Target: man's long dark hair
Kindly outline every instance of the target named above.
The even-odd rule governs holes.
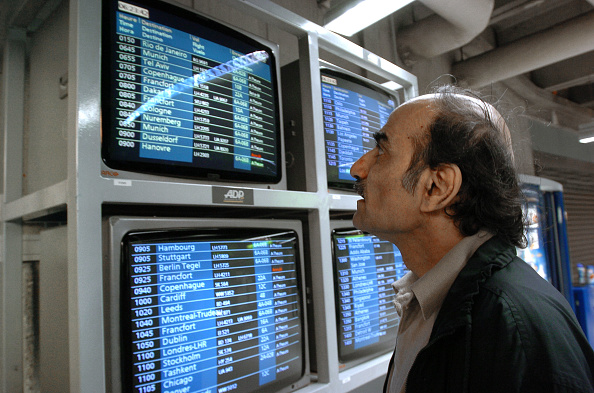
[[[462,175],[462,182],[457,201],[446,208],[446,213],[452,218],[463,235],[468,236],[475,234],[482,228],[486,228],[515,246],[524,247],[526,243],[522,205],[524,200],[515,166],[510,143],[502,129],[503,119],[490,110],[483,100],[469,91],[450,86],[443,86],[437,90],[435,100],[436,115],[427,135],[413,142],[415,151],[406,175],[403,180],[403,186],[412,192],[423,168],[435,169],[441,164],[455,164],[460,168]]]

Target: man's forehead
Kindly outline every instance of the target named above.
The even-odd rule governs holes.
[[[452,94],[454,97],[467,103],[468,107],[474,109],[478,114],[483,115],[486,111],[494,122],[501,122],[505,123],[501,115],[494,106],[476,97],[459,94]],[[413,98],[402,105],[413,105],[430,110],[435,107],[435,102],[442,96],[439,94],[427,94]]]
[[[389,138],[397,135],[402,136],[407,136],[415,134],[419,132],[427,132],[428,128],[436,114],[432,104],[433,100],[427,99],[416,99],[408,101],[397,108],[391,115],[386,125],[383,130]]]
[[[396,119],[408,122],[408,128],[409,132],[417,132],[422,131],[427,132],[427,127],[437,115],[437,102],[442,96],[439,94],[428,94],[416,97],[406,102],[397,108],[392,114]],[[502,134],[505,140],[513,160],[513,151],[512,146],[511,133],[504,119],[494,106],[478,98],[460,94],[453,94],[456,98],[466,102],[477,114],[484,117],[487,113],[492,122]]]

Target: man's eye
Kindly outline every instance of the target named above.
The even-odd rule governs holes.
[[[384,153],[384,152],[381,146],[379,145],[377,145],[376,148],[378,152],[377,155],[383,155]]]

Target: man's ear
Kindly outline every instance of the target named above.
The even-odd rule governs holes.
[[[423,195],[423,200],[421,206],[421,211],[426,212],[432,212],[442,210],[449,206],[456,198],[461,187],[462,181],[462,175],[458,166],[454,164],[441,164],[435,169],[429,169],[424,180]]]

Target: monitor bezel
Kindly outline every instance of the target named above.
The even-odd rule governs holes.
[[[286,190],[284,138],[282,115],[279,51],[278,45],[255,35],[224,23],[185,6],[167,1],[145,0],[128,0],[128,2],[144,5],[184,20],[188,23],[196,23],[246,44],[266,51],[270,57],[271,82],[277,87],[273,88],[274,100],[276,104],[276,131],[277,175],[256,174],[243,171],[227,171],[186,165],[169,161],[144,160],[135,156],[133,161],[111,158],[110,138],[115,138],[115,119],[110,119],[112,103],[116,96],[110,98],[113,82],[111,75],[114,71],[110,68],[115,55],[114,45],[115,29],[115,14],[112,9],[117,7],[118,0],[111,0],[104,3],[102,12],[101,87],[101,176],[109,179],[154,180],[158,181],[225,185]]]
[[[378,358],[394,351],[395,350],[396,336],[394,334],[394,346],[384,346],[377,344],[367,347],[360,348],[355,354],[349,356],[345,356],[340,353],[340,341],[339,320],[340,316],[339,303],[339,289],[337,280],[338,276],[334,242],[334,234],[339,231],[346,232],[356,232],[368,235],[370,234],[353,227],[352,221],[344,220],[331,220],[330,227],[331,231],[330,235],[332,251],[332,255],[334,295],[336,326],[337,352],[340,370],[343,371],[373,359]]]
[[[337,66],[324,60],[320,60],[320,77],[326,74],[336,78],[341,78],[349,82],[360,85],[364,88],[372,90],[380,94],[385,95],[393,100],[395,104],[394,109],[396,109],[400,104],[400,99],[397,93],[369,79]],[[343,180],[342,181],[330,179],[328,171],[329,166],[328,165],[326,155],[324,155],[324,165],[326,169],[326,173],[328,188],[335,190],[355,192],[353,188],[355,182],[355,178],[351,181]],[[326,136],[324,130],[324,142],[326,142]]]
[[[296,266],[301,294],[299,298],[300,304],[302,325],[301,330],[303,341],[302,346],[303,360],[303,374],[298,380],[275,391],[286,393],[302,388],[310,383],[309,339],[308,334],[305,270],[304,263],[303,233],[301,221],[292,220],[211,218],[158,218],[142,217],[115,216],[104,219],[103,223],[104,245],[104,294],[106,371],[109,390],[114,393],[122,393],[124,379],[122,375],[122,349],[121,296],[123,239],[131,232],[146,232],[183,230],[187,231],[230,230],[243,230],[250,228],[275,232],[286,230],[295,232],[297,239],[297,253]]]

